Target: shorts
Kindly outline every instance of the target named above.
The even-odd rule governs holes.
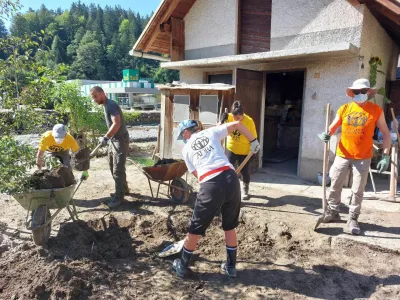
[[[188,231],[191,234],[200,235],[204,235],[207,229],[215,216],[221,212],[222,216],[222,229],[225,231],[233,230],[238,226],[241,200],[240,191],[240,185],[238,177],[234,170],[226,170],[217,176],[207,181],[200,184],[200,189],[198,193]]]

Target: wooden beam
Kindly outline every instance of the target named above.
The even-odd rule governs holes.
[[[366,4],[367,5],[369,9],[375,10],[379,12],[397,24],[400,25],[400,6],[389,0],[360,0],[358,1],[362,4]]]
[[[171,36],[170,49],[171,61],[181,61],[185,59],[185,39],[184,20],[173,18],[171,18]]]
[[[171,32],[171,25],[167,23],[162,23],[160,26],[161,33],[162,32]]]

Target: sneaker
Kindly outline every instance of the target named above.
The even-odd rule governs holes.
[[[237,274],[236,268],[234,267],[228,267],[226,263],[227,262],[223,262],[221,265],[221,271],[225,274],[232,278],[236,278]]]
[[[351,214],[347,223],[348,228],[350,232],[354,235],[359,235],[361,231],[360,228],[358,221],[358,215],[355,214]]]
[[[109,208],[114,208],[120,206],[122,202],[122,200],[118,198],[114,197],[112,199],[107,205]]]
[[[183,265],[181,259],[175,259],[173,263],[173,268],[174,270],[180,278],[181,278],[185,277],[188,273],[189,269]]]
[[[241,196],[242,200],[248,200],[249,198],[248,192],[249,188],[249,184],[243,183],[241,186]]]
[[[328,208],[322,221],[321,222],[323,223],[327,223],[336,221],[340,221],[341,219],[340,215],[338,211],[332,210]]]

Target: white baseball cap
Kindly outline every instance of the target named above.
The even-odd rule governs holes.
[[[57,124],[53,127],[52,134],[57,143],[61,143],[67,134],[67,127],[62,124]]]

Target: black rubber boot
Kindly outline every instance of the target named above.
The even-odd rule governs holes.
[[[235,269],[236,263],[237,251],[237,247],[227,247],[229,246],[226,247],[227,253],[227,260],[221,264],[221,270],[230,277],[234,278],[237,276],[236,267]]]
[[[188,274],[189,270],[188,266],[189,266],[190,261],[193,254],[193,251],[190,251],[184,248],[183,248],[182,252],[182,256],[181,259],[175,259],[173,263],[173,268],[176,272],[178,276],[182,278],[186,276]]]

